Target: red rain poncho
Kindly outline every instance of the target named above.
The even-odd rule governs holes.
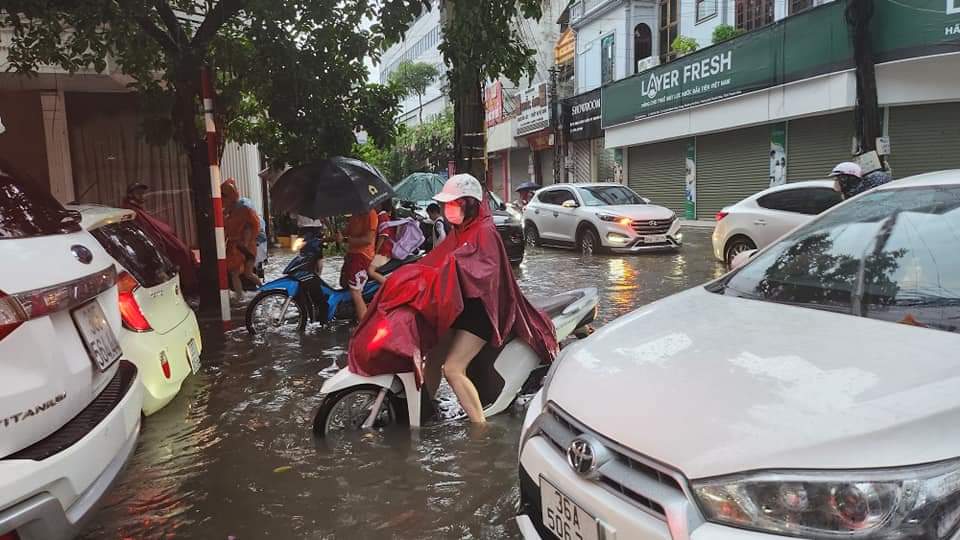
[[[177,235],[175,231],[166,223],[150,214],[143,206],[128,196],[123,201],[123,207],[136,212],[136,221],[155,239],[159,241],[164,252],[171,261],[178,266],[181,285],[186,294],[191,295],[198,294],[198,279],[193,252]]]
[[[349,346],[349,368],[352,372],[367,376],[414,371],[419,374],[421,370],[411,362],[415,352],[421,352],[424,358],[450,328],[463,309],[465,298],[477,298],[481,300],[493,326],[492,346],[499,347],[512,337],[526,341],[544,361],[551,361],[558,349],[553,326],[549,318],[531,305],[519,289],[501,239],[495,228],[488,204],[484,202],[477,217],[464,228],[456,228],[425,257],[416,263],[407,264],[394,271],[371,303]]]

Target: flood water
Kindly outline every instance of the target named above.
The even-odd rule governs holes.
[[[517,486],[517,447],[523,409],[493,417],[482,430],[456,420],[414,431],[399,429],[319,440],[312,435],[312,416],[322,384],[344,360],[349,327],[343,324],[333,327],[309,326],[305,333],[252,339],[243,328],[226,334],[205,330],[202,372],[186,381],[180,395],[163,410],[145,419],[136,455],[82,538],[310,539],[333,538],[509,538],[519,536],[513,518],[519,497]],[[602,291],[598,327],[649,302],[717,277],[723,270],[711,257],[709,231],[687,229],[684,248],[677,253],[582,257],[569,251],[532,248],[516,275],[530,297],[593,285]],[[277,275],[291,254],[274,253],[268,274]],[[335,277],[337,267],[331,259],[325,272]]]

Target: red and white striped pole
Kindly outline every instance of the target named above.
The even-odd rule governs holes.
[[[221,318],[225,331],[231,328],[231,314],[226,262],[225,258],[226,254],[223,212],[221,197],[221,174],[219,165],[218,140],[214,118],[214,95],[210,69],[204,65],[201,72],[202,92],[204,115],[210,174],[212,206],[216,247],[221,314]]]

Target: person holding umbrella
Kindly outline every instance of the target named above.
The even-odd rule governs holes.
[[[523,183],[514,190],[520,194],[519,207],[521,211],[529,202],[531,200],[534,193],[542,187],[531,180]]]

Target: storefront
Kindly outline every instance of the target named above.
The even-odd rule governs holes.
[[[550,110],[550,89],[548,83],[539,83],[521,92],[518,108],[517,121],[517,138],[522,139],[523,145],[528,148],[527,156],[528,160],[527,175],[523,181],[533,181],[541,185],[555,184],[554,173],[554,155],[555,137]]]
[[[856,158],[855,122],[856,86],[851,46],[843,15],[844,2],[836,2],[796,15],[764,28],[605,86],[602,91],[602,120],[607,147],[626,149],[628,183],[643,195],[689,218],[712,219],[717,211],[770,186],[790,182],[825,178],[836,163]],[[960,88],[954,75],[960,71],[960,35],[943,31],[960,22],[960,13],[944,13],[942,1],[915,0],[930,8],[920,15],[901,13],[903,7],[888,3],[878,4],[874,25],[878,93],[882,109],[884,134],[890,141],[891,153],[888,158],[896,178],[960,165]]]
[[[568,182],[608,182],[616,180],[616,163],[613,150],[605,148],[601,118],[601,91],[599,88],[592,91],[566,99],[563,103],[563,123],[564,137],[567,142],[565,166]]]

